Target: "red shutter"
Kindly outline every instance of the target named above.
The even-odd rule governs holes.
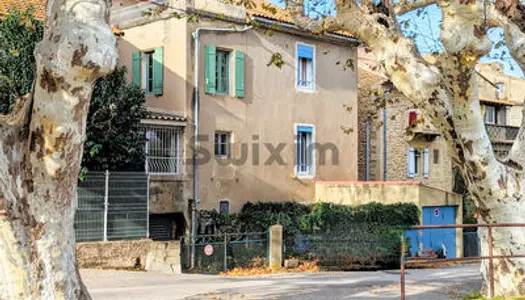
[[[409,120],[408,125],[410,126],[416,121],[417,117],[417,113],[416,111],[412,111],[410,112],[409,113]]]

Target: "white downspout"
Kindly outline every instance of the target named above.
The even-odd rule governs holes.
[[[200,58],[199,53],[200,46],[199,41],[201,31],[222,32],[244,32],[252,28],[252,26],[246,26],[240,29],[234,28],[224,28],[202,27],[197,28],[192,34],[194,41],[194,75],[194,106],[193,110],[194,114],[194,140],[193,163],[193,200],[191,209],[191,268],[194,268],[195,264],[195,240],[197,232],[196,215],[197,208],[196,207],[199,202],[198,181],[198,160],[199,142],[198,138],[199,134],[199,111],[200,107],[199,98],[199,62]]]

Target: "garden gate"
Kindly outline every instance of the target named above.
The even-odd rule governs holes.
[[[183,272],[208,273],[218,273],[227,271],[237,267],[246,267],[251,266],[255,267],[268,265],[269,245],[269,232],[234,233],[222,233],[211,235],[197,235],[193,245],[195,250],[194,261],[194,266],[192,269],[192,257],[191,253],[192,245],[191,237],[183,237],[181,240],[181,263]]]

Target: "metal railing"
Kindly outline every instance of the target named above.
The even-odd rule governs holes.
[[[146,148],[146,172],[150,174],[179,174],[182,166],[181,154],[182,150],[181,140],[183,130],[181,126],[148,125],[146,135],[147,139]]]
[[[193,244],[190,237],[181,237],[181,264],[184,272],[210,273],[225,272],[237,267],[255,267],[264,265],[267,266],[269,261],[269,231],[264,232],[227,233],[208,235],[197,235]],[[193,265],[191,261],[192,257],[190,251],[193,245],[195,248],[195,261]]]
[[[75,216],[74,228],[77,242],[119,240],[147,238],[149,234],[149,209],[148,205],[149,189],[149,180],[147,175],[143,173],[111,172],[89,172],[85,180],[79,182],[77,191],[78,199],[78,206]]]
[[[525,227],[525,223],[500,223],[498,224],[464,224],[442,225],[426,225],[414,226],[409,228],[414,230],[429,229],[443,229],[447,228],[451,229],[464,228],[487,228],[488,230],[487,236],[488,256],[477,256],[457,258],[448,258],[418,257],[414,258],[405,256],[405,250],[404,239],[402,239],[402,246],[401,263],[400,278],[401,300],[405,300],[405,273],[406,265],[412,264],[431,263],[457,262],[476,261],[481,261],[487,259],[489,264],[489,296],[490,298],[494,297],[494,267],[493,265],[494,259],[519,258],[525,258],[525,254],[499,255],[493,255],[493,243],[492,232],[493,228],[505,228],[513,227],[520,228]]]
[[[504,141],[513,142],[515,139],[518,133],[519,129],[519,127],[503,125],[489,124],[485,124],[486,129],[490,139],[494,142],[500,142]]]

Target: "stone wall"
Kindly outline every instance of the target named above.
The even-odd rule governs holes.
[[[171,177],[173,176],[153,176],[150,178],[149,199],[149,210],[151,214],[164,213],[184,213],[186,216],[188,209],[187,199],[189,199],[188,191],[188,187],[185,187],[187,180]]]
[[[180,241],[160,242],[155,242],[151,240],[138,240],[136,241],[120,241],[77,243],[77,257],[79,268],[97,268],[120,269],[138,269],[150,271],[157,271],[175,274],[181,273],[180,254]]]
[[[79,268],[135,268],[137,262],[140,266],[140,269],[144,269],[147,255],[153,241],[149,240],[139,240],[135,241],[123,241],[97,242],[77,243],[77,257]]]
[[[452,164],[446,143],[438,136],[433,138],[429,135],[414,137],[407,136],[408,119],[410,110],[417,110],[419,119],[424,117],[402,94],[395,90],[386,96],[387,100],[387,113],[386,120],[384,120],[383,109],[374,102],[377,93],[381,93],[380,84],[386,79],[366,66],[358,69],[359,83],[359,101],[358,112],[359,122],[358,126],[359,134],[358,156],[359,160],[359,180],[365,180],[366,119],[371,119],[370,175],[370,181],[384,180],[393,181],[417,181],[427,185],[448,191],[452,190],[453,180]],[[426,179],[422,173],[412,178],[408,178],[408,171],[407,154],[410,147],[422,150],[428,147],[429,151],[429,175]],[[385,123],[387,128],[386,141],[387,178],[384,178],[384,149],[385,145],[384,130]],[[426,121],[421,124],[423,130],[432,126]],[[423,168],[423,159],[421,159],[421,171]],[[434,161],[434,154],[438,155]]]

